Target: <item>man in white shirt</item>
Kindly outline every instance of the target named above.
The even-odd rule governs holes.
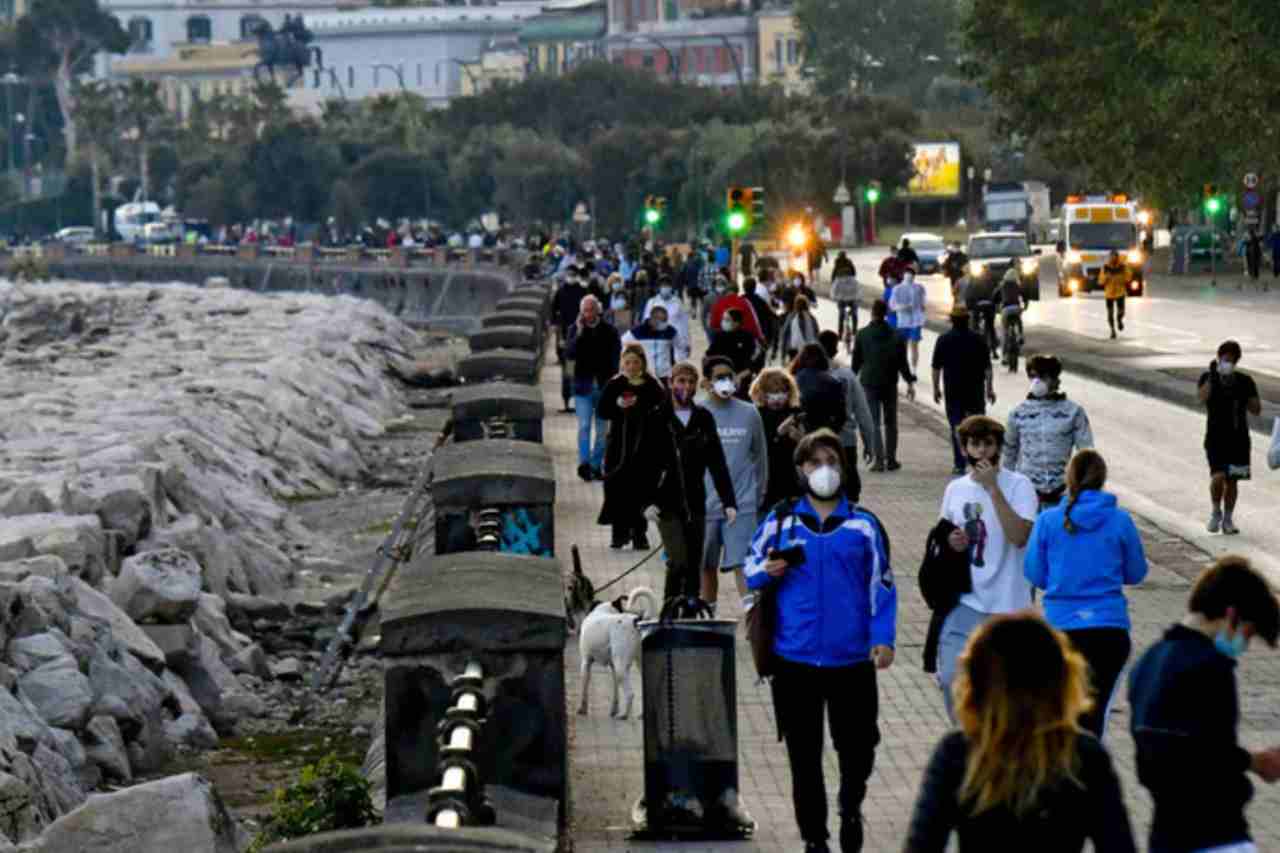
[[[890,307],[896,314],[898,335],[907,343],[912,371],[916,371],[919,358],[919,349],[925,318],[926,290],[923,285],[915,280],[913,270],[907,269],[903,274],[902,281],[894,288],[891,296]]]
[[[951,690],[959,656],[972,632],[991,615],[1020,611],[1032,605],[1031,588],[1023,573],[1025,548],[1038,512],[1038,497],[1030,478],[1000,466],[1005,430],[1001,423],[984,415],[972,415],[955,429],[970,466],[968,475],[951,481],[944,494],[940,516],[958,527],[950,534],[949,545],[957,552],[968,552],[972,586],[946,618],[941,629],[937,666],[948,714],[953,718]]]
[[[689,317],[678,295],[675,294],[671,279],[665,276],[659,280],[659,291],[646,302],[642,319],[647,321],[655,307],[665,308],[667,313],[667,321],[676,332],[675,345],[675,362],[689,360],[691,347],[690,340]]]

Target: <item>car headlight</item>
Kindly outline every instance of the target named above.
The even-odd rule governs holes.
[[[1082,262],[1083,258],[1080,252],[1073,249],[1067,251],[1065,255],[1066,262],[1069,264],[1078,264]]]
[[[1137,249],[1133,249],[1127,253],[1126,258],[1129,264],[1136,265],[1142,264],[1144,259],[1141,251]]]
[[[1039,262],[1037,258],[1025,258],[1020,261],[1021,272],[1025,275],[1030,275],[1038,272]]]
[[[1069,291],[1074,292],[1078,292],[1080,288],[1081,284],[1080,280],[1075,278],[1071,278],[1068,283],[1068,287]]]
[[[969,274],[972,276],[981,276],[985,270],[985,265],[979,261],[972,261],[969,265]]]

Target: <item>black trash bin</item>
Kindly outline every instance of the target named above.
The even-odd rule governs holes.
[[[632,820],[636,838],[743,839],[753,834],[756,825],[740,804],[739,791],[735,656],[736,621],[708,619],[664,619],[642,623],[642,652],[645,794],[633,809]]]

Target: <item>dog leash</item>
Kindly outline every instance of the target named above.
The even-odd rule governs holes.
[[[644,557],[638,562],[621,574],[595,590],[597,594],[620,581],[639,568],[664,548],[661,544],[654,548]]]

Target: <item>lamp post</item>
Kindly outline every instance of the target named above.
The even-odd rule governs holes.
[[[443,63],[450,63],[457,64],[467,75],[471,82],[476,94],[480,92],[479,82],[467,63],[462,60],[455,58],[446,58],[437,60],[436,67]],[[447,87],[447,79],[446,81],[446,89]]]
[[[11,176],[13,171],[15,158],[13,144],[13,126],[14,116],[12,102],[13,87],[21,83],[22,79],[15,71],[11,70],[0,78],[0,84],[3,84],[6,90],[6,95],[8,122],[7,171]]]
[[[386,63],[374,63],[371,67],[376,70],[381,69],[386,69],[392,72],[396,77],[402,91],[408,91],[405,84],[403,71],[400,67]]]
[[[740,89],[745,92],[745,82],[743,70],[738,60],[736,51],[731,41],[727,35],[719,34],[718,37],[725,45],[734,67]]]
[[[666,44],[651,35],[641,34],[633,37],[632,41],[649,41],[656,45],[666,53],[669,64],[673,72],[673,81],[678,84],[680,80],[680,64],[676,56]]]

